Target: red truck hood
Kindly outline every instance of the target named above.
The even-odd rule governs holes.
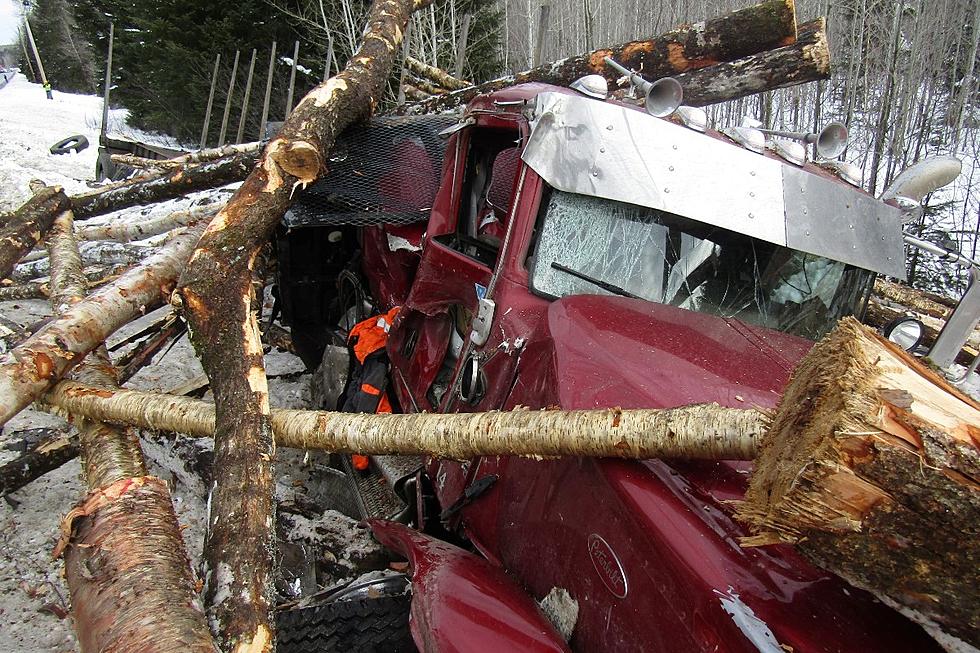
[[[634,299],[580,294],[555,301],[549,306],[548,327],[554,344],[555,367],[560,405],[567,410],[600,407],[653,408],[712,402],[725,406],[774,408],[794,366],[813,344],[807,340],[729,319]]]

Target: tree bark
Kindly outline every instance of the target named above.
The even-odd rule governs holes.
[[[830,54],[827,39],[825,18],[820,18],[800,26],[798,38],[794,43],[732,61],[683,73],[675,77],[684,89],[684,104],[692,106],[703,106],[753,95],[763,92],[829,78],[830,74]]]
[[[341,453],[428,455],[463,460],[485,455],[556,456],[564,455],[632,458],[753,459],[768,420],[761,412],[750,409],[734,409],[708,404],[670,409],[610,409],[577,411],[523,410],[508,412],[434,414],[427,413],[382,415],[284,409],[271,409],[271,426],[277,446],[324,450]],[[181,433],[197,437],[211,437],[215,429],[215,405],[186,397],[126,390],[110,390],[65,380],[45,396],[44,403],[91,419],[133,424],[141,428]]]
[[[44,187],[14,213],[0,229],[0,278],[8,277],[19,260],[36,245],[48,230],[57,215],[69,207],[69,200],[60,187]]]
[[[66,517],[56,554],[65,551],[65,575],[71,596],[75,629],[82,653],[141,650],[216,652],[200,604],[166,483],[148,475],[135,428],[118,428],[84,418],[77,421],[89,496]],[[49,250],[52,263],[52,303],[56,313],[62,313],[84,298],[84,278],[70,210],[57,217],[49,238]],[[90,354],[76,372],[77,378],[106,387],[116,387],[116,372],[103,345]]]
[[[22,284],[0,287],[0,301],[24,300],[29,299],[44,299],[50,297],[50,282],[42,282],[30,281]],[[100,287],[116,279],[130,267],[126,265],[118,265],[114,266],[89,268],[83,272],[87,281],[86,285],[89,290]]]
[[[762,445],[748,491],[737,515],[755,534],[744,541],[747,546],[792,542],[805,557],[851,582],[925,615],[949,632],[975,645],[980,644],[980,585],[977,581],[980,547],[980,406],[873,331],[849,318],[815,347],[796,369]]]
[[[129,207],[157,202],[182,196],[190,192],[214,188],[242,180],[248,175],[255,163],[256,152],[248,152],[204,163],[182,165],[160,176],[138,179],[72,197],[71,201],[77,219],[82,220]]]
[[[197,205],[189,209],[154,217],[144,221],[136,221],[131,218],[124,220],[119,220],[99,225],[84,225],[75,229],[78,240],[85,241],[102,241],[129,242],[148,238],[165,233],[180,227],[193,225],[203,220],[209,221],[221,207],[216,204]]]
[[[918,313],[945,320],[956,306],[956,301],[952,299],[879,278],[875,280],[874,289],[874,295],[896,302]]]
[[[272,467],[275,451],[270,425],[267,383],[263,366],[263,352],[255,313],[258,307],[251,282],[259,252],[283,217],[295,188],[315,181],[326,167],[326,157],[339,131],[369,114],[380,98],[410,14],[428,0],[374,0],[359,49],[341,72],[311,91],[290,114],[279,134],[268,143],[256,168],[207,228],[181,279],[178,297],[188,321],[194,343],[211,382],[218,410],[215,440],[215,487],[211,496],[212,516],[205,545],[206,577],[205,596],[211,624],[223,650],[271,650],[272,632],[270,613],[274,551],[274,481]]]
[[[128,272],[111,284],[94,293],[48,323],[39,331],[0,358],[0,426],[49,388],[117,329],[138,315],[162,303],[169,294],[203,229],[203,225],[187,230],[156,254],[148,258],[144,265]]]
[[[151,245],[137,245],[128,243],[102,242],[89,243],[82,253],[85,266],[99,266],[134,265],[154,251]],[[50,275],[50,257],[44,257],[25,264],[18,265],[9,277],[16,282],[26,282]]]
[[[77,456],[79,452],[78,437],[70,433],[68,429],[39,429],[44,432],[41,438],[32,437],[25,440],[23,454],[0,466],[0,496],[5,496],[21,488],[47,473],[60,467]],[[11,437],[22,436],[23,432],[11,434]]]
[[[770,0],[693,25],[688,25],[649,39],[631,42],[578,55],[421,102],[403,104],[392,112],[399,114],[425,114],[457,109],[479,95],[522,83],[537,82],[566,86],[583,75],[598,74],[606,78],[611,88],[616,88],[620,75],[604,63],[604,57],[609,56],[625,66],[638,71],[646,78],[651,80],[713,66],[721,62],[731,61],[795,42],[797,31],[794,0]],[[690,104],[687,98],[690,89],[685,85],[685,103]],[[692,86],[690,93],[696,97],[700,91]],[[689,83],[704,83],[702,76]]]
[[[405,65],[408,70],[418,76],[443,89],[451,91],[465,89],[473,86],[473,83],[458,79],[446,71],[429,65],[410,56],[405,58]]]

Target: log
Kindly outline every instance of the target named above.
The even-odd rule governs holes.
[[[135,317],[161,304],[173,288],[203,229],[203,224],[188,229],[153,256],[149,257],[141,267],[131,270],[49,322],[40,330],[0,358],[0,426],[7,421],[61,378],[88,353],[100,345],[112,333]]]
[[[231,144],[220,147],[199,150],[168,159],[152,159],[129,155],[111,155],[111,161],[136,168],[145,169],[168,169],[186,164],[201,163],[225,158],[242,153],[256,153],[262,149],[262,142],[248,142],[250,143]]]
[[[84,265],[102,267],[123,265],[127,266],[135,264],[148,256],[154,250],[152,245],[140,245],[128,243],[102,242],[87,243],[88,247],[83,248],[82,254]],[[47,256],[28,263],[17,265],[9,277],[15,282],[22,283],[50,275],[50,261]]]
[[[50,282],[29,281],[21,284],[0,287],[0,301],[8,301],[32,299],[47,299],[50,295]],[[116,279],[130,267],[126,265],[115,265],[113,266],[99,266],[85,269],[83,273],[86,278],[86,284],[88,291],[104,285]]]
[[[812,349],[795,371],[761,447],[745,499],[738,509],[738,516],[753,532],[742,544],[752,546],[789,542],[814,563],[893,602],[926,616],[948,632],[976,646],[980,644],[980,583],[977,576],[980,559],[980,406],[895,346],[849,317]]]
[[[709,67],[686,72],[675,77],[684,89],[684,104],[692,106],[702,106],[736,99],[763,92],[829,78],[830,74],[830,54],[826,31],[826,19],[820,18],[800,26],[797,40],[789,45]]]
[[[681,458],[717,460],[752,460],[768,420],[761,412],[751,409],[725,408],[710,404],[668,409],[610,409],[567,411],[545,410],[519,410],[508,412],[441,414],[418,413],[381,415],[271,408],[271,427],[278,446],[345,453],[427,455],[464,461],[478,456],[513,455],[533,457],[569,455],[645,459],[652,458]],[[145,429],[181,433],[196,437],[211,437],[215,429],[215,404],[184,397],[124,389],[112,390],[64,380],[45,396],[44,402],[50,406],[95,420],[132,424]]]
[[[82,419],[77,422],[89,495],[66,516],[55,555],[65,553],[65,576],[72,599],[72,615],[81,653],[136,650],[216,652],[197,594],[192,573],[166,483],[148,475],[137,433],[132,427],[115,428],[98,421]],[[84,300],[84,278],[70,210],[56,218],[48,241],[52,265],[52,304],[57,314]],[[102,345],[79,366],[76,377],[106,387],[117,387],[116,371]]]
[[[409,85],[427,95],[442,95],[448,93],[447,89],[440,87],[425,79],[412,76],[410,82],[405,82]]]
[[[191,192],[210,189],[243,180],[255,164],[256,152],[247,152],[226,158],[198,164],[184,164],[159,176],[135,179],[71,197],[76,219],[82,220],[133,206],[153,203],[182,196]]]
[[[652,38],[630,42],[581,54],[424,101],[404,104],[392,112],[398,114],[425,114],[457,109],[479,95],[522,83],[537,82],[566,86],[583,75],[596,74],[604,76],[612,89],[617,87],[619,75],[604,63],[604,57],[608,56],[628,67],[641,72],[644,77],[651,80],[713,66],[721,62],[732,61],[794,42],[797,35],[794,0],[769,0],[704,22],[685,26]],[[697,89],[684,87],[686,104],[688,92],[697,95]]]
[[[215,438],[214,487],[211,498],[212,518],[205,543],[205,596],[210,622],[222,650],[271,650],[273,637],[270,617],[274,550],[274,477],[272,471],[275,448],[269,421],[269,400],[256,312],[262,302],[256,300],[252,280],[259,254],[285,213],[295,189],[313,183],[326,168],[326,156],[340,131],[368,114],[381,98],[410,14],[430,0],[375,0],[369,11],[360,47],[340,73],[313,89],[291,112],[278,135],[268,143],[255,169],[209,225],[182,276],[174,301],[184,311],[195,347],[209,377],[218,409]]]
[[[427,80],[439,87],[446,90],[459,90],[471,87],[474,85],[470,82],[458,79],[446,71],[436,67],[429,65],[410,56],[405,58],[405,67],[411,72],[417,76]]]
[[[7,448],[20,448],[16,444],[22,444],[23,453],[17,457],[0,466],[0,496],[5,496],[21,488],[47,473],[60,467],[77,456],[80,450],[77,436],[70,433],[66,427],[62,429],[32,429],[29,433],[21,432],[14,433],[7,437],[16,445]]]
[[[218,204],[203,204],[189,209],[153,217],[147,220],[137,221],[132,219],[118,220],[99,225],[84,225],[76,228],[76,236],[80,241],[102,241],[129,242],[148,238],[162,234],[183,226],[190,226],[204,220],[210,221],[220,208]]]
[[[113,163],[118,164],[132,168],[146,171],[152,174],[179,166],[179,163],[172,163],[168,160],[155,159],[133,155],[125,154],[111,154],[110,159]]]
[[[882,278],[877,278],[874,284],[874,295],[887,299],[907,307],[918,313],[945,320],[956,306],[956,301],[945,297],[886,280]]]
[[[48,230],[56,216],[69,207],[69,200],[60,187],[45,187],[37,192],[6,221],[0,229],[0,279],[9,276],[17,262],[36,245]]]

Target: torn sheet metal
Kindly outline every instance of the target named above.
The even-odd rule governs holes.
[[[549,92],[538,94],[528,144],[521,158],[551,186],[563,191],[620,201],[664,211],[764,240],[895,276],[904,275],[904,259],[898,210],[847,186],[810,174],[790,165],[623,106],[582,97]],[[842,219],[831,217],[844,215],[855,236],[843,244],[838,239]]]

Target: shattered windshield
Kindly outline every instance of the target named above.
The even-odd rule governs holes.
[[[554,298],[578,294],[617,294],[717,315],[813,339],[821,338],[843,316],[856,313],[871,281],[871,273],[840,262],[778,246],[737,233],[656,210],[604,199],[552,190],[539,225],[538,239],[530,264],[532,290]]]

